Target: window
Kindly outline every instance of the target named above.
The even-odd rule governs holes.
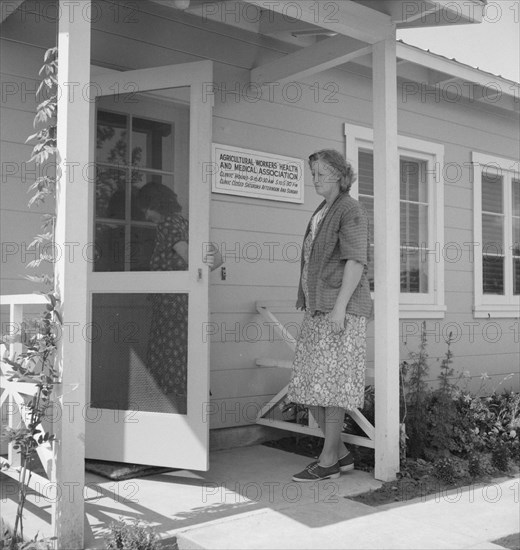
[[[508,159],[473,153],[472,159],[474,170],[474,242],[475,296],[474,313],[476,317],[518,317],[520,313],[520,178],[517,162]]]
[[[400,161],[400,283],[401,288],[400,301],[400,318],[442,318],[446,309],[444,302],[444,284],[443,259],[438,249],[438,243],[443,242],[443,183],[440,179],[440,175],[444,153],[443,146],[414,139],[398,136],[398,146]],[[374,178],[373,155],[373,132],[369,129],[345,124],[345,131],[347,138],[347,157],[354,166],[358,179],[352,191],[368,212],[372,229],[374,225]],[[373,261],[369,267],[370,290],[374,290],[374,268],[375,258],[372,252]],[[373,249],[373,233],[371,246]]]

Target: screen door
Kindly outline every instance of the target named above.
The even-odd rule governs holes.
[[[209,378],[208,343],[203,336],[203,328],[208,319],[208,268],[202,260],[209,241],[209,202],[210,182],[204,180],[211,158],[211,101],[203,95],[204,84],[212,81],[211,63],[201,62],[136,71],[105,73],[93,78],[93,88],[98,92],[92,107],[92,143],[93,183],[89,207],[92,235],[89,276],[90,318],[85,333],[90,345],[90,367],[86,415],[87,457],[112,461],[204,470],[208,468],[208,420],[205,415],[209,398]]]

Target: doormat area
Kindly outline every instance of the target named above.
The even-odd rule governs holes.
[[[176,469],[154,466],[112,462],[97,460],[90,460],[85,460],[85,470],[92,473],[99,475],[108,479],[117,481],[159,474],[174,471]]]

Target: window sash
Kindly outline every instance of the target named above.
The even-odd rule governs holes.
[[[400,206],[401,294],[429,296],[433,294],[432,285],[433,280],[430,255],[434,252],[432,244],[432,233],[430,219],[430,194],[429,189],[432,185],[428,177],[428,160],[407,155],[400,154]],[[358,198],[367,211],[371,226],[374,226],[373,152],[366,149],[358,149],[358,176],[359,194]],[[374,291],[374,260],[369,267],[368,276],[371,290]],[[371,235],[371,257],[374,258],[373,249],[373,235]]]
[[[518,212],[520,211],[520,185],[518,185],[518,163],[512,160],[473,152],[472,157],[475,189],[474,198],[474,234],[477,247],[475,251],[475,300],[474,311],[476,317],[485,317],[489,315],[517,317],[520,310],[520,268],[518,264],[516,240]]]

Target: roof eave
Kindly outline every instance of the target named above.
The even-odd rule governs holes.
[[[402,17],[393,17],[395,23],[398,29],[445,26],[475,24],[481,23],[483,19],[485,10],[486,2],[479,0],[429,0],[421,3],[423,9],[419,9],[419,3],[404,3]]]

